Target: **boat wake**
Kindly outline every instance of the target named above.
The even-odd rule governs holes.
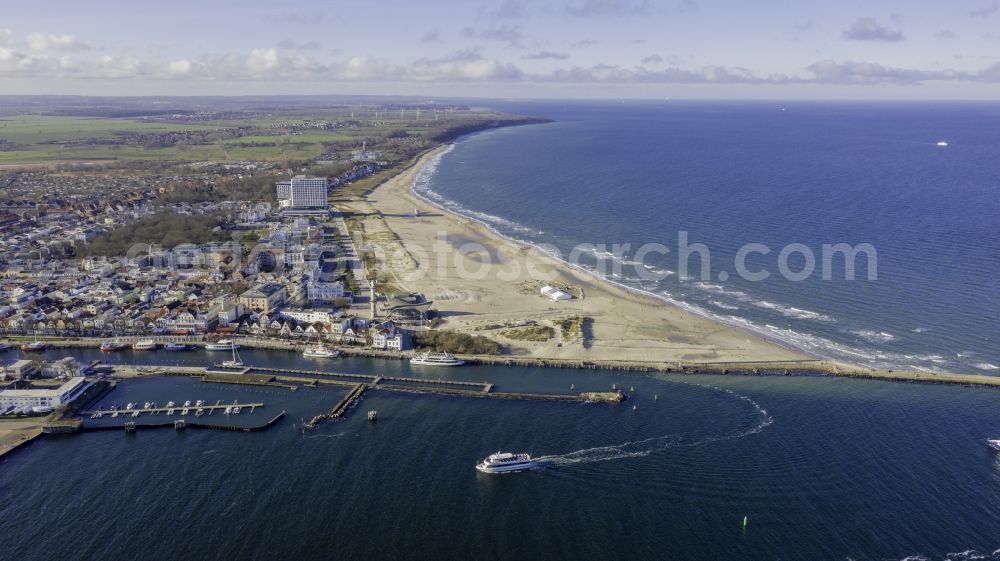
[[[991,552],[981,552],[974,549],[971,549],[960,552],[947,553],[942,559],[942,561],[991,560],[1000,560],[1000,548]],[[898,561],[934,561],[935,558],[917,554],[908,556]]]
[[[536,458],[537,462],[544,465],[562,466],[643,457],[655,452],[673,448],[702,446],[714,443],[738,439],[759,433],[772,424],[775,420],[766,410],[751,398],[728,389],[708,385],[688,384],[727,394],[750,405],[757,417],[757,422],[753,427],[738,431],[690,440],[684,434],[672,434],[618,444],[583,449],[563,454],[549,455]]]

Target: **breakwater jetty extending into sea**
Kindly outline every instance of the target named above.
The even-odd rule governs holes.
[[[688,361],[662,362],[635,360],[564,359],[528,356],[493,355],[459,355],[467,364],[478,365],[597,370],[627,372],[677,374],[703,374],[769,376],[821,375],[888,381],[962,385],[986,387],[1000,387],[1000,376],[871,368],[823,359],[810,359],[775,361]],[[263,337],[241,337],[238,342],[242,348],[299,352],[307,347],[307,342]],[[3,341],[14,345],[27,340],[41,340],[53,348],[97,348],[106,339],[94,338],[42,337],[33,338],[20,337]],[[408,360],[413,353],[344,346],[337,349],[343,356],[373,358],[389,360]],[[205,338],[193,336],[162,336],[152,338],[159,344],[170,342],[197,345]],[[139,337],[121,338],[125,343]],[[203,372],[202,368],[191,368],[197,372]]]

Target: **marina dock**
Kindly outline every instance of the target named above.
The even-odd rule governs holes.
[[[220,373],[212,369],[184,366],[128,365],[108,365],[116,374],[121,370],[127,376],[139,372],[146,375],[166,375],[198,377],[204,382],[273,387],[291,390],[322,385],[349,386],[351,391],[328,413],[316,415],[305,426],[312,428],[324,421],[341,419],[356,405],[367,391],[374,390],[496,399],[562,402],[619,404],[629,397],[621,391],[571,393],[565,394],[495,391],[495,385],[487,381],[477,382],[462,380],[438,379],[312,370],[246,366],[242,374],[234,372]],[[92,415],[109,415],[123,417],[179,413],[183,416],[193,413],[197,416],[210,415],[217,410],[233,407],[222,402],[211,405],[203,404],[199,414],[197,405],[188,406],[186,413],[183,407],[152,407],[127,410],[122,409],[85,412]],[[259,404],[240,404],[240,407],[263,407]]]
[[[174,405],[170,407],[160,407],[154,406],[138,408],[123,408],[101,409],[82,412],[81,415],[96,419],[102,418],[106,416],[114,418],[133,418],[145,415],[158,415],[162,413],[168,416],[174,415],[185,416],[192,414],[196,416],[209,415],[219,410],[223,415],[238,414],[244,409],[248,409],[250,414],[259,407],[264,407],[264,403],[240,403],[236,402],[229,404],[218,401],[214,404],[190,405]]]
[[[135,432],[140,429],[161,428],[167,428],[171,427],[179,431],[189,428],[239,432],[256,432],[269,429],[286,415],[284,410],[264,424],[245,426],[241,425],[206,423],[193,420],[182,419],[139,424],[134,421],[129,421],[123,425],[84,425],[80,430],[89,431],[125,430],[127,432]]]

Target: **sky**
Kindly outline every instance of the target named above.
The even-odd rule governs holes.
[[[3,0],[0,21],[0,94],[151,95],[340,94],[443,96],[502,98],[580,98],[997,99],[1000,95],[1000,0],[835,2],[776,0],[738,1],[696,0],[428,0],[413,2],[370,0],[283,1],[179,0],[155,2],[112,0]]]

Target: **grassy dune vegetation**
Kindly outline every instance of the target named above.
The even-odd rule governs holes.
[[[497,355],[502,353],[503,347],[498,343],[484,337],[470,335],[452,331],[427,331],[414,333],[414,345],[419,350],[428,350],[461,354]]]
[[[514,340],[534,342],[545,342],[552,338],[555,332],[553,328],[546,326],[536,325],[527,327],[504,330],[498,334],[503,337]]]

